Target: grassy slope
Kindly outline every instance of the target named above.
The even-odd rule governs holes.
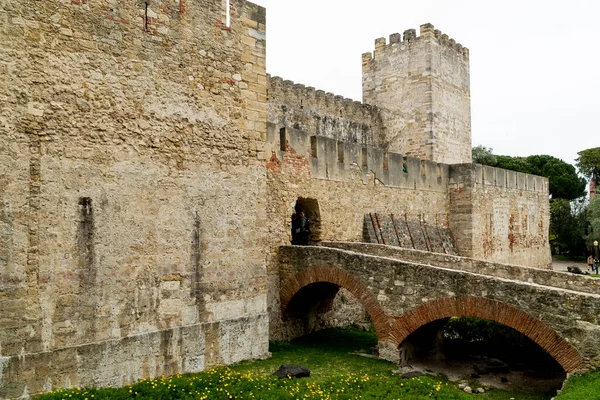
[[[561,392],[556,398],[556,400],[600,400],[600,369],[583,375],[574,376],[570,377]]]
[[[470,395],[456,389],[456,385],[441,378],[423,377],[410,383],[390,371],[398,368],[393,364],[386,361],[350,354],[354,352],[362,352],[369,353],[369,349],[378,343],[374,333],[348,329],[331,329],[322,331],[291,342],[272,342],[270,349],[273,355],[269,360],[244,362],[232,367],[235,371],[246,372],[252,371],[269,374],[278,369],[281,364],[299,364],[311,368],[311,381],[320,382],[328,382],[341,374],[368,374],[374,387],[364,387],[357,398],[404,399],[434,398],[443,399],[473,399],[506,400],[512,397],[521,400],[536,400],[549,399],[553,394],[540,394],[494,390],[479,395]],[[430,397],[431,387],[439,386],[440,381],[443,393],[434,390]],[[410,392],[395,389],[404,388],[410,384]]]
[[[320,332],[292,342],[275,342],[271,344],[272,358],[265,360],[243,362],[231,367],[215,369],[196,374],[141,381],[132,386],[118,389],[86,389],[54,392],[40,397],[44,399],[79,399],[83,400],[112,399],[218,399],[336,399],[416,399],[463,400],[473,399],[506,400],[513,398],[520,400],[548,400],[552,394],[545,395],[491,390],[483,394],[469,395],[457,389],[455,384],[438,377],[422,377],[406,380],[392,373],[395,365],[385,361],[350,354],[356,351],[367,351],[377,343],[374,333],[347,329],[334,329]],[[311,378],[277,380],[270,375],[284,363],[303,365],[311,369]],[[596,399],[593,397],[570,397],[566,399]]]

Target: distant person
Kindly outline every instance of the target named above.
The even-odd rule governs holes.
[[[310,229],[310,220],[305,216],[304,212],[301,211],[298,218],[297,229],[299,236],[299,243],[297,244],[304,245],[308,245],[309,241]]]
[[[596,271],[593,273],[598,274],[599,274],[599,267],[600,261],[597,257],[596,259],[595,257],[592,271]]]
[[[588,271],[592,271],[594,267],[594,259],[592,255],[591,255],[587,258],[588,270]]]

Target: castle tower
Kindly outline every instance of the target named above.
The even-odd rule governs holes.
[[[391,151],[438,162],[451,164],[471,162],[471,135],[469,51],[429,24],[420,26],[420,35],[413,29],[405,30],[403,38],[398,34],[391,34],[387,44],[385,37],[375,40],[375,51],[363,54],[362,64],[363,74],[363,102],[381,108],[384,127],[383,135],[379,138],[381,146]]]

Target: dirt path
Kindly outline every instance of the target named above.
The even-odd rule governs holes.
[[[554,271],[565,272],[567,271],[567,267],[570,266],[578,266],[583,272],[587,271],[587,265],[585,262],[569,261],[565,261],[554,259],[552,259],[552,263],[553,269]]]

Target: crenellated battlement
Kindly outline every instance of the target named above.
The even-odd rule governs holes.
[[[300,129],[305,131],[312,135],[329,137],[336,140],[354,143],[373,144],[381,131],[380,124],[380,113],[379,108],[347,98],[280,78],[267,76],[268,110],[268,122],[284,127]]]
[[[301,130],[268,123],[267,128],[267,151],[276,156],[279,161],[283,161],[290,153],[295,158],[300,157],[308,160],[311,178],[338,181],[356,180],[356,172],[361,170],[364,183],[368,183],[372,179],[385,186],[424,190],[445,191],[450,187],[455,189],[477,186],[482,187],[489,186],[538,193],[548,193],[548,180],[543,177],[477,164],[461,164],[451,165],[385,151],[375,146],[343,142],[330,137],[315,136]]]
[[[471,137],[469,53],[467,49],[435,28],[432,24],[422,24],[418,35],[415,29],[405,30],[402,35],[395,33],[389,36],[389,42],[384,38],[375,39],[375,51],[364,53],[362,60],[363,80],[363,102],[376,106],[390,112],[384,112],[385,137],[382,142],[388,144],[391,151],[450,164],[471,162]]]
[[[397,51],[398,48],[402,49],[406,49],[409,45],[426,40],[433,40],[441,45],[453,50],[462,57],[465,62],[469,62],[469,49],[465,47],[437,29],[429,22],[420,26],[419,36],[415,29],[408,29],[404,31],[402,35],[398,33],[394,33],[389,36],[389,41],[384,37],[375,39],[375,51],[363,53],[363,63],[371,60],[380,54],[386,54],[389,52]]]
[[[344,110],[346,114],[361,114],[365,112],[371,113],[374,107],[352,99],[321,90],[318,90],[313,87],[297,83],[290,80],[285,80],[280,77],[267,75],[267,88],[269,91],[269,98],[278,96],[282,96],[287,99],[294,98],[299,100],[301,99],[308,104],[323,104],[328,106],[332,106],[339,110]]]
[[[465,186],[476,186],[481,187],[490,186],[508,189],[512,189],[538,193],[548,193],[549,189],[548,179],[544,177],[478,164],[457,164],[451,166],[450,179],[450,183],[451,187],[458,189]]]
[[[284,163],[289,156],[295,160],[299,157],[308,160],[306,164],[310,169],[310,178],[315,179],[321,179],[335,181],[347,181],[356,180],[358,176],[365,184],[373,183],[385,186],[445,192],[450,179],[449,165],[388,152],[374,146],[343,142],[327,137],[311,135],[304,131],[292,128],[280,127],[270,122],[267,126],[267,144],[266,149],[281,162]]]

